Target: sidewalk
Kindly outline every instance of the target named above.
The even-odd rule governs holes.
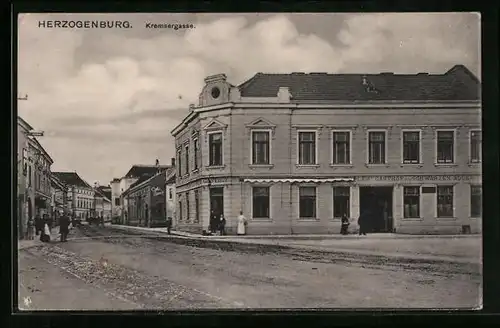
[[[339,235],[320,235],[254,236],[205,236],[172,230],[171,238],[184,238],[198,240],[209,240],[215,242],[235,243],[251,245],[271,245],[303,250],[312,251],[365,256],[376,256],[389,257],[395,259],[400,258],[441,262],[466,263],[481,264],[481,248],[482,240],[480,235],[459,235],[455,236],[378,234],[371,234],[367,236],[349,235],[345,236]],[[142,231],[157,234],[167,234],[167,228],[150,228],[112,225],[113,228],[131,231]]]
[[[45,244],[40,241],[40,235],[36,235],[34,239],[32,240],[28,240],[24,239],[22,240],[18,240],[18,250],[20,250],[34,246]],[[51,237],[51,242],[56,241],[60,239],[59,226],[57,226],[52,228]]]

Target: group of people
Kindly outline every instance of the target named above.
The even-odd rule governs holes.
[[[40,236],[40,241],[45,242],[50,242],[54,220],[45,213],[42,218],[38,213],[34,218],[32,217],[28,219],[27,226],[27,240],[34,240],[35,236]],[[61,242],[66,242],[69,232],[71,224],[71,220],[67,214],[68,213],[61,213],[58,222]]]
[[[218,234],[222,236],[226,234],[226,220],[223,213],[218,214],[212,210],[211,212],[209,226],[209,234]],[[237,230],[237,235],[245,235],[246,233],[247,221],[241,210],[238,217]]]
[[[369,226],[371,214],[368,210],[362,212],[358,219],[359,231],[359,235],[365,235],[366,237],[367,231],[368,233],[370,229]],[[349,233],[348,230],[350,223],[349,219],[346,214],[344,214],[341,219],[341,231],[340,231],[342,235],[346,235]]]

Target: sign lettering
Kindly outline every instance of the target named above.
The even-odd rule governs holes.
[[[471,175],[429,175],[425,176],[413,175],[391,175],[389,176],[365,176],[357,177],[356,180],[361,181],[402,181],[400,180],[408,181],[410,180],[413,181],[467,181],[472,179],[474,177]]]

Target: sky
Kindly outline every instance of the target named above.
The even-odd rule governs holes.
[[[114,178],[123,177],[133,164],[154,164],[157,158],[161,164],[168,164],[175,153],[171,131],[188,113],[189,103],[197,104],[205,76],[224,72],[232,84],[240,84],[258,72],[271,73],[311,72],[346,73],[377,73],[381,72],[410,73],[426,72],[442,74],[457,64],[463,64],[480,78],[480,15],[472,13],[409,13],[373,14],[350,13],[300,14],[147,14],[21,14],[18,19],[18,98],[28,94],[28,100],[18,102],[18,114],[36,129],[45,133],[39,140],[54,161],[51,171],[75,171],[88,182],[106,185]],[[131,28],[87,29],[39,28],[39,20],[117,20],[130,22]],[[147,22],[192,24],[195,28],[174,30],[145,28]]]

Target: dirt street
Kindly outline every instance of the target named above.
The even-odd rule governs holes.
[[[479,275],[399,269],[395,267],[353,265],[326,261],[310,261],[303,257],[283,256],[278,252],[261,254],[248,252],[228,251],[187,246],[162,240],[153,240],[131,235],[117,238],[101,239],[83,239],[34,247],[21,251],[19,259],[20,293],[20,308],[28,295],[31,299],[30,309],[131,309],[162,309],[167,310],[192,308],[330,308],[363,307],[450,308],[474,308],[480,304],[481,279]],[[26,286],[44,286],[36,291],[30,290]]]

